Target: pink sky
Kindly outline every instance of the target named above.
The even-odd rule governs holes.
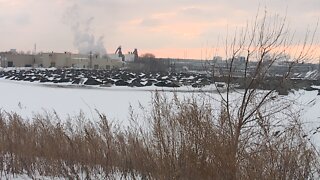
[[[266,9],[270,15],[278,14],[286,17],[291,30],[296,32],[296,38],[303,38],[302,34],[306,31],[306,27],[313,28],[320,16],[320,0],[314,0],[294,0],[249,0],[243,1],[223,0],[156,0],[152,1],[146,0],[28,0],[0,0],[0,51],[15,49],[25,51],[32,51],[36,42],[38,51],[54,51],[58,52],[69,51],[77,53],[79,49],[84,48],[88,40],[98,50],[102,44],[108,53],[113,53],[118,46],[122,45],[124,53],[138,47],[140,54],[148,52],[152,53],[159,57],[186,58],[211,59],[215,55],[223,56],[222,46],[226,36],[232,36],[234,31],[243,27],[248,22],[252,21],[260,8],[262,12]],[[320,37],[318,32],[317,37]]]

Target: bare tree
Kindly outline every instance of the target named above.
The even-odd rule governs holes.
[[[253,25],[248,25],[238,33],[231,39],[226,39],[225,55],[227,60],[226,63],[227,71],[223,74],[226,80],[226,93],[219,92],[222,100],[222,106],[224,118],[224,122],[221,122],[222,129],[227,130],[230,137],[231,159],[230,163],[231,171],[229,172],[234,172],[231,179],[236,179],[240,178],[239,171],[240,164],[244,162],[239,160],[244,157],[251,143],[258,139],[265,143],[270,142],[272,134],[278,135],[286,129],[282,129],[274,128],[278,122],[274,115],[280,115],[280,112],[285,112],[290,106],[290,102],[278,101],[277,97],[279,96],[276,91],[282,88],[287,92],[287,84],[290,80],[292,69],[296,64],[303,62],[312,60],[315,50],[313,45],[316,31],[312,32],[308,30],[303,41],[298,41],[298,44],[294,44],[295,40],[295,35],[290,33],[289,29],[286,22],[286,18],[274,17],[268,17],[266,12],[261,16],[257,15]],[[268,90],[258,90],[268,79],[270,69],[274,64],[283,59],[289,63],[287,71],[281,76],[274,80],[276,84]],[[244,67],[241,72],[239,77],[239,72],[235,76],[237,67],[237,59],[241,56],[245,57]],[[242,83],[242,90],[236,90],[234,87],[236,83],[236,76],[241,79]],[[299,127],[302,125],[295,120],[294,124]],[[290,60],[286,53],[291,53]],[[277,156],[271,161],[277,161]],[[274,147],[270,143],[269,147]]]
[[[144,53],[146,54],[142,54],[141,57],[141,58],[150,59],[155,59],[155,55],[151,53]]]

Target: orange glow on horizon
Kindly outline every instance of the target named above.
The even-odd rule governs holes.
[[[212,60],[214,56],[219,56],[223,58],[227,57],[225,56],[226,52],[224,47],[219,47],[221,48],[173,48],[151,49],[143,49],[139,50],[139,55],[141,55],[147,53],[151,53],[155,55],[156,57],[161,58],[185,59],[209,60]],[[317,64],[320,57],[320,45],[314,45],[312,46],[311,46],[308,53],[308,57],[313,58],[309,60],[317,61],[316,62]],[[293,58],[294,58],[298,57],[300,52],[303,48],[301,44],[301,46],[294,45],[296,46],[292,46],[286,47],[286,50],[287,51],[283,52],[289,55]],[[276,53],[280,53],[282,49],[281,48],[278,50],[273,51]],[[307,52],[307,49],[305,49],[304,52]]]
[[[188,59],[207,60],[212,60],[214,56],[221,56],[219,50],[212,48],[184,48],[186,49],[180,48],[164,48],[160,49],[144,49],[139,51],[140,56],[141,55],[147,53],[151,53],[155,55],[156,57],[160,58],[164,58],[183,59]]]

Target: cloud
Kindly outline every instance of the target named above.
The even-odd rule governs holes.
[[[29,48],[22,44],[32,45],[36,42],[42,42],[37,46],[40,48],[54,50],[76,50],[74,43],[86,44],[81,47],[91,44],[103,44],[103,42],[108,42],[105,46],[113,51],[120,43],[124,49],[143,48],[162,49],[175,48],[199,48],[208,41],[209,46],[216,43],[217,36],[223,39],[226,35],[227,28],[231,33],[236,27],[240,28],[248,22],[253,20],[259,8],[262,13],[265,7],[270,15],[276,13],[282,16],[287,16],[287,20],[290,26],[293,31],[303,32],[308,25],[314,25],[320,15],[320,0],[281,0],[249,0],[243,1],[225,0],[147,0],[37,0],[0,0],[0,20],[1,24],[0,33],[0,38],[2,42],[0,45],[0,51],[4,49],[8,49],[13,46],[18,49]],[[67,22],[68,26],[61,22],[61,16],[65,13],[65,9],[74,5],[78,5],[77,13],[69,13],[71,21]],[[88,40],[83,43],[73,40],[75,37]],[[70,23],[76,18],[76,23]],[[74,36],[76,31],[79,36]],[[82,49],[80,46],[76,49]],[[82,36],[87,38],[80,38]]]
[[[142,26],[149,27],[153,27],[161,25],[161,20],[156,18],[147,18],[140,21],[142,22],[138,23]]]
[[[22,13],[24,14],[20,14],[16,15],[15,20],[16,24],[22,26],[29,25],[30,23],[30,16],[28,14]]]

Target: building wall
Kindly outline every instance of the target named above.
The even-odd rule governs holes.
[[[75,54],[74,53],[68,61],[67,64],[68,67],[81,68],[88,68],[89,66],[89,62],[90,62],[89,58],[82,55]]]
[[[124,54],[125,60],[127,62],[133,62],[134,60],[135,55],[133,54]],[[118,56],[120,55],[116,54],[107,54],[108,58],[114,60],[122,61],[122,58]]]
[[[93,67],[91,68],[98,69],[108,69],[121,68],[123,66],[123,62],[118,60],[114,60],[107,58],[95,58],[97,59],[93,59]]]
[[[99,57],[101,56],[92,55],[91,59],[92,61],[92,66],[91,68],[98,69],[107,69],[118,68],[122,67],[123,62],[122,62],[119,60],[110,59],[108,56]],[[68,62],[67,65],[68,67],[81,68],[90,68],[90,58],[86,55],[72,54],[71,58],[66,62]]]
[[[20,67],[33,66],[34,62],[35,64],[35,59],[36,59],[34,55],[26,54],[22,54],[6,53],[2,53],[0,54],[1,58],[1,67]]]
[[[121,56],[120,58],[118,54],[108,54],[106,55],[110,58],[109,59],[115,60],[122,61]]]
[[[0,53],[1,59],[1,67],[8,67],[8,62],[12,62],[12,66],[17,67],[23,67],[27,66],[48,68],[50,67],[63,68],[67,67],[82,68],[90,68],[90,57],[87,55],[75,54],[67,53],[53,53],[55,52],[47,53],[40,53],[36,55],[19,54],[10,52],[8,53]],[[92,55],[91,59],[92,61],[92,68],[99,69],[110,69],[123,67],[124,63],[121,60],[121,58],[110,58],[109,56],[105,56],[101,57],[97,55]]]
[[[49,67],[55,67],[59,68],[68,67],[68,61],[70,61],[72,56],[71,53],[41,53],[37,55],[37,60],[38,58],[37,64],[42,67],[48,68]]]
[[[49,58],[45,55],[41,53],[36,56],[36,61],[35,66],[42,67],[49,67],[50,65]]]
[[[63,68],[68,67],[68,60],[69,62],[71,58],[71,54],[67,53],[55,53],[50,57],[52,57],[52,61],[55,62],[55,67],[59,68]]]
[[[134,60],[135,55],[133,54],[125,54],[125,61],[128,62],[133,62]]]

